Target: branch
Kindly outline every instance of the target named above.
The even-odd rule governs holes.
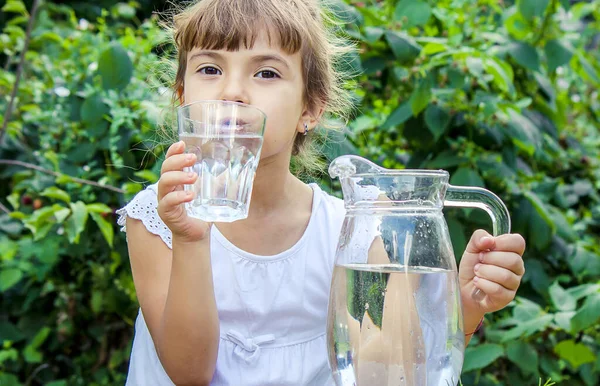
[[[82,184],[89,185],[108,190],[123,194],[126,192],[121,189],[108,185],[104,185],[91,180],[87,180],[69,176],[65,174],[49,170],[36,165],[20,161],[10,160],[4,159],[0,159],[0,164],[13,165],[20,166],[26,168],[35,170],[58,177],[67,177],[74,182]]]
[[[0,210],[6,213],[6,214],[10,214],[11,212],[8,208],[1,203],[0,204]]]
[[[0,129],[0,144],[2,143],[3,137],[6,131],[8,123],[10,119],[14,103],[18,89],[24,66],[26,53],[28,49],[35,20],[39,4],[39,0],[34,0],[26,31],[24,46],[20,54],[20,59],[16,74],[15,82],[11,94],[10,100],[6,109],[2,126]],[[9,58],[7,62],[11,62]]]

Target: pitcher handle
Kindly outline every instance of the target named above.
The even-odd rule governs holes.
[[[510,215],[506,206],[502,200],[492,192],[482,188],[474,187],[462,187],[449,185],[446,195],[446,199],[443,206],[453,207],[472,208],[478,208],[486,211],[492,220],[493,230],[493,236],[510,233],[511,227]],[[485,293],[479,289],[475,289],[472,294],[472,298],[477,301],[481,301],[485,297]]]

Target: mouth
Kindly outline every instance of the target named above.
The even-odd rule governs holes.
[[[244,127],[248,125],[249,123],[242,119],[238,118],[225,118],[221,120],[220,125],[226,127],[233,127],[231,126],[238,127]]]

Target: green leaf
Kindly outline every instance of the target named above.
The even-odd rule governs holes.
[[[567,289],[567,291],[574,299],[578,300],[589,295],[600,291],[600,284],[583,284],[578,286]]]
[[[460,167],[452,176],[451,181],[450,181],[452,185],[460,186],[464,186],[485,187],[485,183],[479,174],[474,170],[468,167]]]
[[[401,0],[396,6],[394,14],[394,19],[401,22],[406,17],[407,23],[402,26],[408,28],[409,28],[426,24],[430,17],[432,12],[431,7],[426,2],[415,0]]]
[[[536,291],[544,296],[547,296],[549,287],[551,285],[551,281],[546,272],[543,265],[539,260],[533,259],[525,259],[525,264],[526,270],[524,278],[527,282],[531,283],[532,286]]]
[[[386,39],[393,53],[398,60],[402,63],[411,62],[420,54],[421,48],[410,36],[392,31],[387,31],[385,34]]]
[[[571,242],[575,242],[578,238],[578,233],[574,229],[565,216],[563,212],[559,210],[554,207],[549,207],[552,221],[556,226],[556,230],[558,235],[567,241]]]
[[[16,255],[18,250],[18,244],[7,237],[3,236],[0,239],[0,260],[8,261],[13,259]]]
[[[587,346],[582,343],[576,343],[572,340],[566,340],[557,344],[554,349],[554,352],[559,355],[559,357],[567,361],[575,370],[585,363],[589,363],[594,362],[596,358],[593,352]]]
[[[142,170],[134,173],[135,176],[140,178],[151,183],[154,183],[158,181],[159,178],[160,177],[150,170]]]
[[[57,223],[63,223],[66,218],[71,214],[71,210],[68,208],[64,208],[59,210],[58,210],[54,213]]]
[[[87,221],[88,216],[88,212],[86,206],[83,202],[79,201],[78,202],[70,204],[72,212],[71,216],[67,220],[65,224],[65,228],[70,244],[77,244],[81,233],[85,229],[85,225]]]
[[[526,19],[530,20],[535,17],[541,18],[544,14],[546,9],[551,1],[549,0],[518,0],[517,4],[519,11]]]
[[[102,79],[102,85],[105,90],[113,89],[120,90],[124,89],[129,83],[133,74],[133,65],[126,50],[118,43],[114,42],[105,50],[101,54],[98,61],[98,72]]]
[[[536,48],[526,43],[519,42],[515,42],[509,46],[508,51],[512,58],[520,65],[533,71],[539,71],[540,65],[540,60]]]
[[[0,385],[5,386],[21,386],[23,385],[19,382],[19,378],[16,375],[0,372]]]
[[[413,115],[412,111],[410,101],[406,101],[394,110],[383,124],[381,129],[387,129],[401,124],[407,121]]]
[[[17,342],[23,340],[26,336],[22,331],[13,324],[7,321],[0,321],[0,345],[5,341]]]
[[[365,27],[364,31],[365,35],[365,40],[370,43],[372,44],[379,40],[384,34],[385,33],[385,29],[378,27]]]
[[[600,84],[600,76],[597,71],[591,63],[587,60],[583,54],[577,54],[577,62],[581,68],[577,71],[584,79],[592,81],[596,84]]]
[[[511,36],[516,39],[521,40],[525,39],[528,35],[530,33],[530,29],[528,23],[524,18],[519,12],[513,12],[504,22],[505,27]]]
[[[41,194],[41,196],[52,198],[56,199],[61,200],[67,203],[70,203],[70,197],[68,193],[56,187],[47,187]]]
[[[90,215],[99,227],[102,234],[110,247],[112,248],[113,244],[114,232],[113,226],[99,214],[91,211]]]
[[[445,133],[449,125],[450,121],[450,116],[448,112],[437,105],[431,104],[426,108],[425,114],[425,122],[428,128],[433,135],[436,141]]]
[[[111,213],[112,209],[108,206],[102,203],[92,203],[94,204],[89,204],[86,206],[89,213],[99,213],[101,214],[106,213]]]
[[[483,61],[483,66],[485,71],[493,76],[493,80],[495,85],[502,91],[507,92],[512,91],[513,87],[513,80],[514,76],[511,66],[497,58],[491,58]]]
[[[600,275],[600,256],[592,252],[587,250],[582,247],[577,247],[574,251],[573,255],[568,258],[568,263],[571,269],[576,275],[587,276],[591,276],[595,277]]]
[[[103,299],[103,295],[101,291],[97,290],[93,290],[91,295],[90,304],[92,311],[96,314],[100,313],[102,309]]]
[[[462,371],[465,372],[484,368],[500,357],[504,355],[504,350],[502,346],[497,344],[482,344],[472,348],[468,348],[465,353],[465,358]]]
[[[99,125],[102,120],[103,120],[105,115],[109,114],[110,111],[108,106],[104,102],[102,98],[99,94],[95,93],[86,98],[86,99],[81,106],[80,112],[82,121],[86,123],[91,126],[95,125]]]
[[[440,153],[432,160],[427,163],[427,168],[438,169],[447,169],[464,163],[469,160],[463,156],[459,156],[455,151],[447,150]]]
[[[577,303],[575,299],[566,291],[562,288],[557,279],[552,285],[549,289],[549,293],[554,306],[558,309],[562,311],[570,311],[575,310]]]
[[[511,136],[515,145],[532,156],[536,151],[541,148],[542,140],[542,136],[538,127],[529,119],[513,109],[509,109],[508,112],[509,117],[508,128],[508,132]]]
[[[539,360],[537,351],[532,345],[522,341],[517,340],[509,342],[506,349],[506,353],[509,360],[516,364],[523,372],[527,374],[531,373],[536,374],[538,373],[538,364]]]
[[[552,314],[545,314],[533,319],[524,322],[520,322],[514,327],[504,333],[501,338],[501,342],[507,342],[519,338],[525,338],[534,334],[539,331],[544,331],[552,322],[554,318]]]
[[[434,54],[447,51],[450,48],[445,44],[444,44],[436,42],[429,42],[424,46],[422,51],[427,55],[434,55]]]
[[[37,350],[44,342],[47,338],[51,331],[50,327],[43,327],[26,347],[23,352],[24,358],[26,362],[31,363],[40,363],[43,357],[42,353]]]
[[[20,269],[14,268],[7,268],[0,271],[0,292],[4,292],[11,288],[19,282],[23,277],[23,273]]]
[[[582,308],[578,310],[571,320],[572,333],[576,333],[586,329],[597,324],[600,320],[600,293],[594,293],[587,298]]]
[[[420,114],[428,105],[431,99],[432,94],[431,87],[431,83],[428,76],[420,80],[417,86],[411,95],[410,102],[413,115],[416,116]]]
[[[448,228],[452,243],[454,253],[456,257],[460,257],[464,251],[468,242],[463,225],[453,217],[447,217],[446,220]]]
[[[573,317],[576,313],[575,311],[568,311],[566,312],[559,312],[555,313],[554,318],[554,320],[558,327],[559,327],[565,331],[571,331],[571,321]]]
[[[20,0],[8,0],[6,4],[1,8],[2,11],[8,13],[16,13],[24,15],[28,15],[28,13],[25,4]]]
[[[545,46],[545,53],[548,67],[548,71],[552,73],[559,67],[569,63],[574,53],[572,48],[568,42],[563,41],[559,39],[554,39],[548,41]]]

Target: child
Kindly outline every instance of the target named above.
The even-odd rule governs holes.
[[[316,184],[306,185],[289,171],[292,154],[302,160],[310,146],[311,132],[330,115],[343,116],[348,100],[333,62],[345,49],[328,33],[316,0],[202,0],[175,17],[175,35],[179,64],[175,85],[179,104],[200,100],[229,100],[257,106],[268,115],[261,159],[256,173],[248,219],[230,223],[209,224],[187,216],[182,204],[193,199],[181,186],[193,183],[198,176],[182,171],[195,163],[195,156],[184,154],[184,143],[174,143],[168,150],[159,182],[143,190],[121,212],[120,224],[126,226],[133,277],[141,309],[137,319],[127,385],[321,385],[332,384],[326,349],[326,315],[335,253],[345,212],[342,201],[325,193]],[[525,241],[518,235],[505,235],[494,238],[480,230],[472,236],[460,264],[460,284],[467,340],[485,314],[501,309],[513,299],[524,271],[522,257]],[[477,287],[488,295],[477,302],[471,295]]]

